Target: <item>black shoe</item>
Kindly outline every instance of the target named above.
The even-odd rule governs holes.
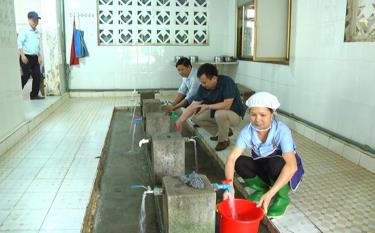
[[[214,141],[218,141],[218,136],[214,136],[210,137],[210,140]],[[233,132],[231,128],[229,128],[228,137],[232,136],[233,134]]]
[[[216,151],[221,151],[226,149],[230,144],[229,138],[228,140],[222,142],[218,142],[218,143],[215,148]]]
[[[34,97],[30,97],[31,100],[38,100],[45,99],[45,97],[41,96],[36,96]]]

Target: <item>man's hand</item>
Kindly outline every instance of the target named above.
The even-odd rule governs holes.
[[[179,120],[181,119],[178,119],[175,124],[176,126],[176,128],[177,132],[181,132],[182,130],[182,121]]]
[[[24,64],[28,64],[28,62],[29,62],[27,57],[25,55],[21,55],[21,59]]]
[[[195,113],[198,115],[205,111],[209,109],[208,105],[204,104],[202,105],[197,106],[197,108],[200,108],[198,112]]]
[[[38,56],[38,62],[41,66],[43,64],[43,60],[42,56]]]
[[[168,114],[172,111],[174,110],[174,106],[172,105],[168,105],[167,107],[166,105],[165,112],[167,114]]]

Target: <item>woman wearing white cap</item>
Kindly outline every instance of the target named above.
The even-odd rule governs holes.
[[[304,172],[301,160],[296,151],[296,147],[289,128],[285,124],[278,120],[272,118],[280,104],[276,96],[266,92],[258,92],[250,97],[245,103],[250,109],[250,124],[241,130],[235,147],[231,152],[227,160],[225,168],[226,179],[233,180],[234,171],[245,180],[248,187],[252,188],[254,192],[248,196],[248,199],[258,203],[258,207],[262,207],[269,216],[278,216],[283,215],[290,201],[288,195],[289,189],[296,190],[302,178]],[[243,151],[249,147],[252,151],[252,157],[243,155]]]

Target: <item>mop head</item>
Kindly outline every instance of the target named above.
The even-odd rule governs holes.
[[[200,175],[193,171],[191,174],[187,175],[179,176],[179,180],[183,183],[196,189],[203,189],[205,185],[204,186],[204,182]]]

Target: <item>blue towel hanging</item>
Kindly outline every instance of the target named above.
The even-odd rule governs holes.
[[[74,29],[74,34],[75,52],[76,56],[80,58],[89,56],[89,53],[86,45],[84,39],[84,31],[78,29]]]

